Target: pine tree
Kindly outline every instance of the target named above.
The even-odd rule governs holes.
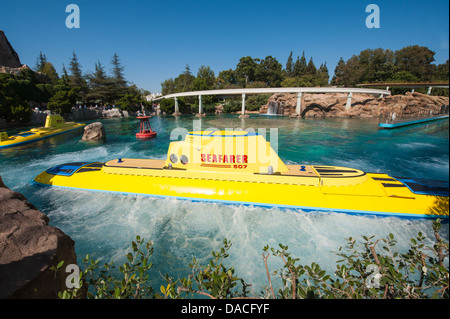
[[[85,100],[88,89],[86,81],[83,76],[79,62],[75,52],[73,52],[73,56],[71,61],[69,65],[69,69],[71,73],[70,78],[70,85],[73,87],[79,87],[80,89],[79,93],[80,97],[84,102]]]
[[[295,63],[293,67],[293,69],[292,76],[296,77],[300,76],[301,70],[301,65],[299,56],[298,55]]]
[[[319,72],[328,74],[328,69],[326,65],[326,61],[323,65],[322,63],[321,66],[319,68]]]
[[[68,74],[67,70],[64,63],[63,62],[62,70],[62,74],[60,78],[59,83],[61,85],[70,86],[70,78]]]
[[[76,52],[73,52],[73,56],[71,61],[69,64],[69,69],[71,73],[70,78],[72,86],[77,87],[83,87],[85,83],[82,73],[80,63],[79,65],[78,59],[75,53]]]
[[[293,64],[292,51],[291,51],[289,56],[287,60],[286,67],[286,72],[288,77],[291,77],[293,74]]]
[[[306,62],[305,53],[303,50],[302,56],[300,59],[297,55],[297,59],[294,65],[293,72],[293,76],[295,77],[299,77],[303,76],[306,72],[307,65]]]
[[[42,51],[41,50],[38,58],[37,58],[35,67],[34,68],[36,72],[39,72],[44,74],[48,76],[52,83],[57,83],[59,79],[59,77],[52,63],[48,62],[46,55],[42,53]]]
[[[321,64],[319,68],[315,77],[314,84],[317,86],[324,86],[328,85],[329,77],[328,69],[325,62],[324,64]]]
[[[54,67],[52,63],[48,62],[46,62],[42,68],[41,72],[49,77],[52,83],[56,84],[59,80],[59,76]]]
[[[333,78],[331,82],[332,85],[344,85],[344,77],[346,69],[346,63],[343,59],[342,57],[341,57],[337,64],[336,68],[335,69]]]
[[[42,53],[42,51],[40,51],[40,54],[36,61],[35,70],[35,71],[40,72],[44,69],[45,64],[47,63],[47,59],[45,55],[45,54]]]
[[[121,66],[118,55],[115,53],[111,61],[111,62],[113,66],[112,73],[112,77],[115,82],[117,87],[121,88],[125,88],[127,83],[123,74],[123,71],[125,69]]]
[[[307,65],[306,60],[305,53],[303,50],[302,56],[300,60],[300,76],[304,75],[306,71]]]
[[[313,62],[313,61],[312,57],[311,57],[308,63],[308,64],[305,69],[305,74],[314,75],[317,73],[317,70]]]
[[[90,91],[86,97],[96,103],[100,102],[105,103],[112,103],[114,96],[114,83],[112,79],[108,76],[104,70],[104,69],[99,60],[95,65],[95,72],[87,75],[88,81],[89,81]]]
[[[183,74],[187,75],[189,76],[193,74],[191,73],[189,64],[186,64],[185,70]]]
[[[127,87],[127,83],[124,77],[123,72],[124,68],[121,66],[118,55],[115,52],[114,55],[111,61],[112,67],[113,65],[112,72],[112,78],[113,84],[112,97],[111,95],[112,100],[117,100],[121,98],[126,92]]]

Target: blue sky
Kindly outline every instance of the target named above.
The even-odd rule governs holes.
[[[263,58],[269,55],[274,56],[284,67],[289,54],[293,50],[294,59],[304,51],[308,61],[311,56],[317,67],[326,62],[331,76],[340,57],[347,59],[363,50],[379,48],[397,50],[405,46],[419,44],[435,51],[435,64],[444,63],[449,57],[449,0],[430,0],[426,1],[400,0],[382,1],[378,0],[318,1],[213,0],[191,1],[168,0],[162,1],[138,1],[38,0],[15,1],[0,0],[0,26],[19,55],[22,63],[34,67],[39,51],[43,52],[60,74],[63,62],[67,68],[74,50],[78,56],[83,72],[93,71],[95,62],[100,61],[110,72],[112,56],[117,53],[124,67],[127,80],[153,93],[161,91],[160,83],[168,78],[178,76],[188,63],[195,76],[200,65],[209,65],[217,76],[221,70],[234,69],[241,57]],[[70,29],[66,27],[66,6],[72,3],[78,5],[80,10],[80,29]],[[372,3],[380,7],[380,29],[367,29],[365,22],[368,15],[365,11],[366,6]]]

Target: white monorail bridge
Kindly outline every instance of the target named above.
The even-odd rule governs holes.
[[[324,87],[291,87],[289,88],[250,88],[230,89],[208,90],[200,91],[182,92],[170,94],[153,99],[153,101],[157,101],[163,99],[173,98],[175,101],[175,114],[179,114],[178,101],[178,97],[198,96],[199,102],[199,116],[203,115],[202,98],[203,95],[214,95],[223,97],[241,95],[242,97],[242,102],[241,115],[245,115],[245,99],[247,95],[286,93],[297,94],[296,114],[300,115],[302,110],[301,100],[303,93],[346,93],[347,95],[346,110],[350,109],[351,105],[352,96],[354,93],[365,94],[370,94],[379,97],[390,95],[392,93],[388,90],[361,88],[346,88]]]

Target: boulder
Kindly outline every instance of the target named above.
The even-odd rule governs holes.
[[[218,104],[220,105],[216,105],[215,108],[215,114],[222,114],[223,112],[223,104]]]
[[[57,298],[58,292],[66,289],[65,280],[69,274],[64,271],[67,265],[77,263],[73,240],[59,229],[48,225],[49,218],[30,203],[26,199],[22,194],[12,191],[5,186],[0,177],[0,298],[24,298],[28,299],[35,298],[40,299]],[[51,268],[61,261],[65,261],[61,271],[56,272]]]
[[[125,117],[124,116],[123,112],[117,108],[113,108],[109,110],[105,110],[102,112],[102,116],[105,118],[121,117]]]
[[[95,122],[85,126],[83,135],[82,140],[85,141],[105,140],[106,139],[106,135],[105,131],[104,126],[101,122]]]

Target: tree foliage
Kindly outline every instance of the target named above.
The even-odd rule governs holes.
[[[78,103],[94,105],[111,105],[116,104],[124,110],[133,111],[140,109],[141,105],[148,106],[148,102],[143,98],[150,93],[138,88],[133,84],[129,85],[122,74],[124,69],[116,53],[111,60],[112,68],[112,74],[108,75],[100,61],[95,64],[95,71],[84,74],[76,53],[74,51],[67,70],[64,63],[61,76],[59,76],[51,62],[49,62],[45,54],[40,52],[34,69],[38,74],[27,68],[22,69],[20,75],[6,74],[0,74],[0,118],[9,121],[16,121],[29,122],[31,115],[30,103],[38,103],[52,111],[61,113],[62,115],[70,113],[72,108]],[[48,78],[40,76],[46,74]]]
[[[405,47],[394,52],[389,49],[385,50],[381,48],[375,49],[368,49],[361,51],[358,55],[354,55],[346,61],[341,58],[337,64],[331,84],[341,86],[352,87],[359,83],[392,82],[430,82],[435,81],[440,82],[444,81],[448,82],[448,61],[444,64],[437,65],[433,64],[435,53],[426,47],[417,45]]]
[[[62,115],[70,114],[72,107],[75,103],[79,88],[73,88],[69,90],[60,90],[56,92],[49,100],[47,107],[50,111],[58,113]]]

